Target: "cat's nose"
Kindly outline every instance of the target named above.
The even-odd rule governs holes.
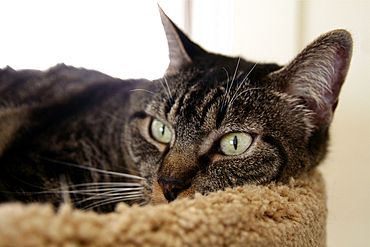
[[[165,197],[169,202],[175,200],[180,192],[190,187],[190,183],[182,182],[176,179],[165,177],[160,177],[158,180],[158,182],[162,188],[163,189],[163,193]]]

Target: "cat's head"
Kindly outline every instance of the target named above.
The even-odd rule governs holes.
[[[185,196],[192,196],[196,192],[203,193],[246,184],[261,184],[273,181],[286,181],[315,167],[325,156],[328,140],[328,129],[338,102],[338,96],[349,67],[352,49],[351,35],[346,30],[337,30],[324,34],[309,45],[290,63],[282,67],[272,64],[259,64],[238,58],[228,57],[207,52],[188,38],[174,24],[164,13],[160,10],[169,46],[170,64],[164,77],[140,88],[132,96],[132,112],[124,137],[131,157],[143,177],[147,179],[144,185],[149,199],[152,203],[166,202]]]

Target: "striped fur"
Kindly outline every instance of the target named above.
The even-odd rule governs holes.
[[[119,80],[97,72],[60,65],[45,71],[15,71],[9,68],[0,71],[0,201],[49,201],[56,205],[65,200],[80,208],[110,211],[117,202],[124,201],[131,203],[161,203],[184,197],[192,197],[196,193],[206,194],[212,191],[247,184],[264,184],[272,182],[285,182],[316,167],[325,156],[329,137],[329,126],[338,101],[339,93],[349,67],[352,47],[351,35],[343,30],[335,30],[320,37],[306,48],[290,63],[285,66],[249,62],[241,58],[235,58],[207,52],[186,37],[161,10],[162,21],[169,41],[170,65],[164,77],[154,81],[140,80]],[[220,149],[220,142],[226,134],[241,132],[253,138],[250,146],[239,155],[227,155]],[[163,123],[171,134],[169,143],[158,142],[151,132],[151,125],[154,118]],[[234,148],[238,145],[234,138]]]

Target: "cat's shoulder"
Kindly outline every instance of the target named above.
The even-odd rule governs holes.
[[[66,98],[86,92],[111,90],[112,91],[128,91],[132,88],[139,82],[145,82],[145,80],[124,80],[112,77],[98,71],[70,66],[63,64],[58,64],[46,70],[15,70],[8,66],[4,69],[0,69],[0,106],[13,106],[22,104],[50,102],[59,98]]]

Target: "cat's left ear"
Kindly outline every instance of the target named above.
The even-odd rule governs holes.
[[[185,66],[189,65],[191,63],[199,57],[204,56],[207,52],[198,45],[191,41],[171,20],[164,12],[158,5],[162,23],[165,31],[168,43],[169,51],[170,63],[166,73],[168,74],[175,73]]]
[[[350,33],[344,30],[335,30],[321,36],[309,45],[290,63],[281,69],[272,74],[272,78],[277,84],[280,89],[287,93],[300,97],[305,101],[308,108],[314,112],[314,125],[319,128],[326,128],[330,123],[332,119],[334,111],[338,103],[338,97],[349,68],[352,52],[352,39]]]

